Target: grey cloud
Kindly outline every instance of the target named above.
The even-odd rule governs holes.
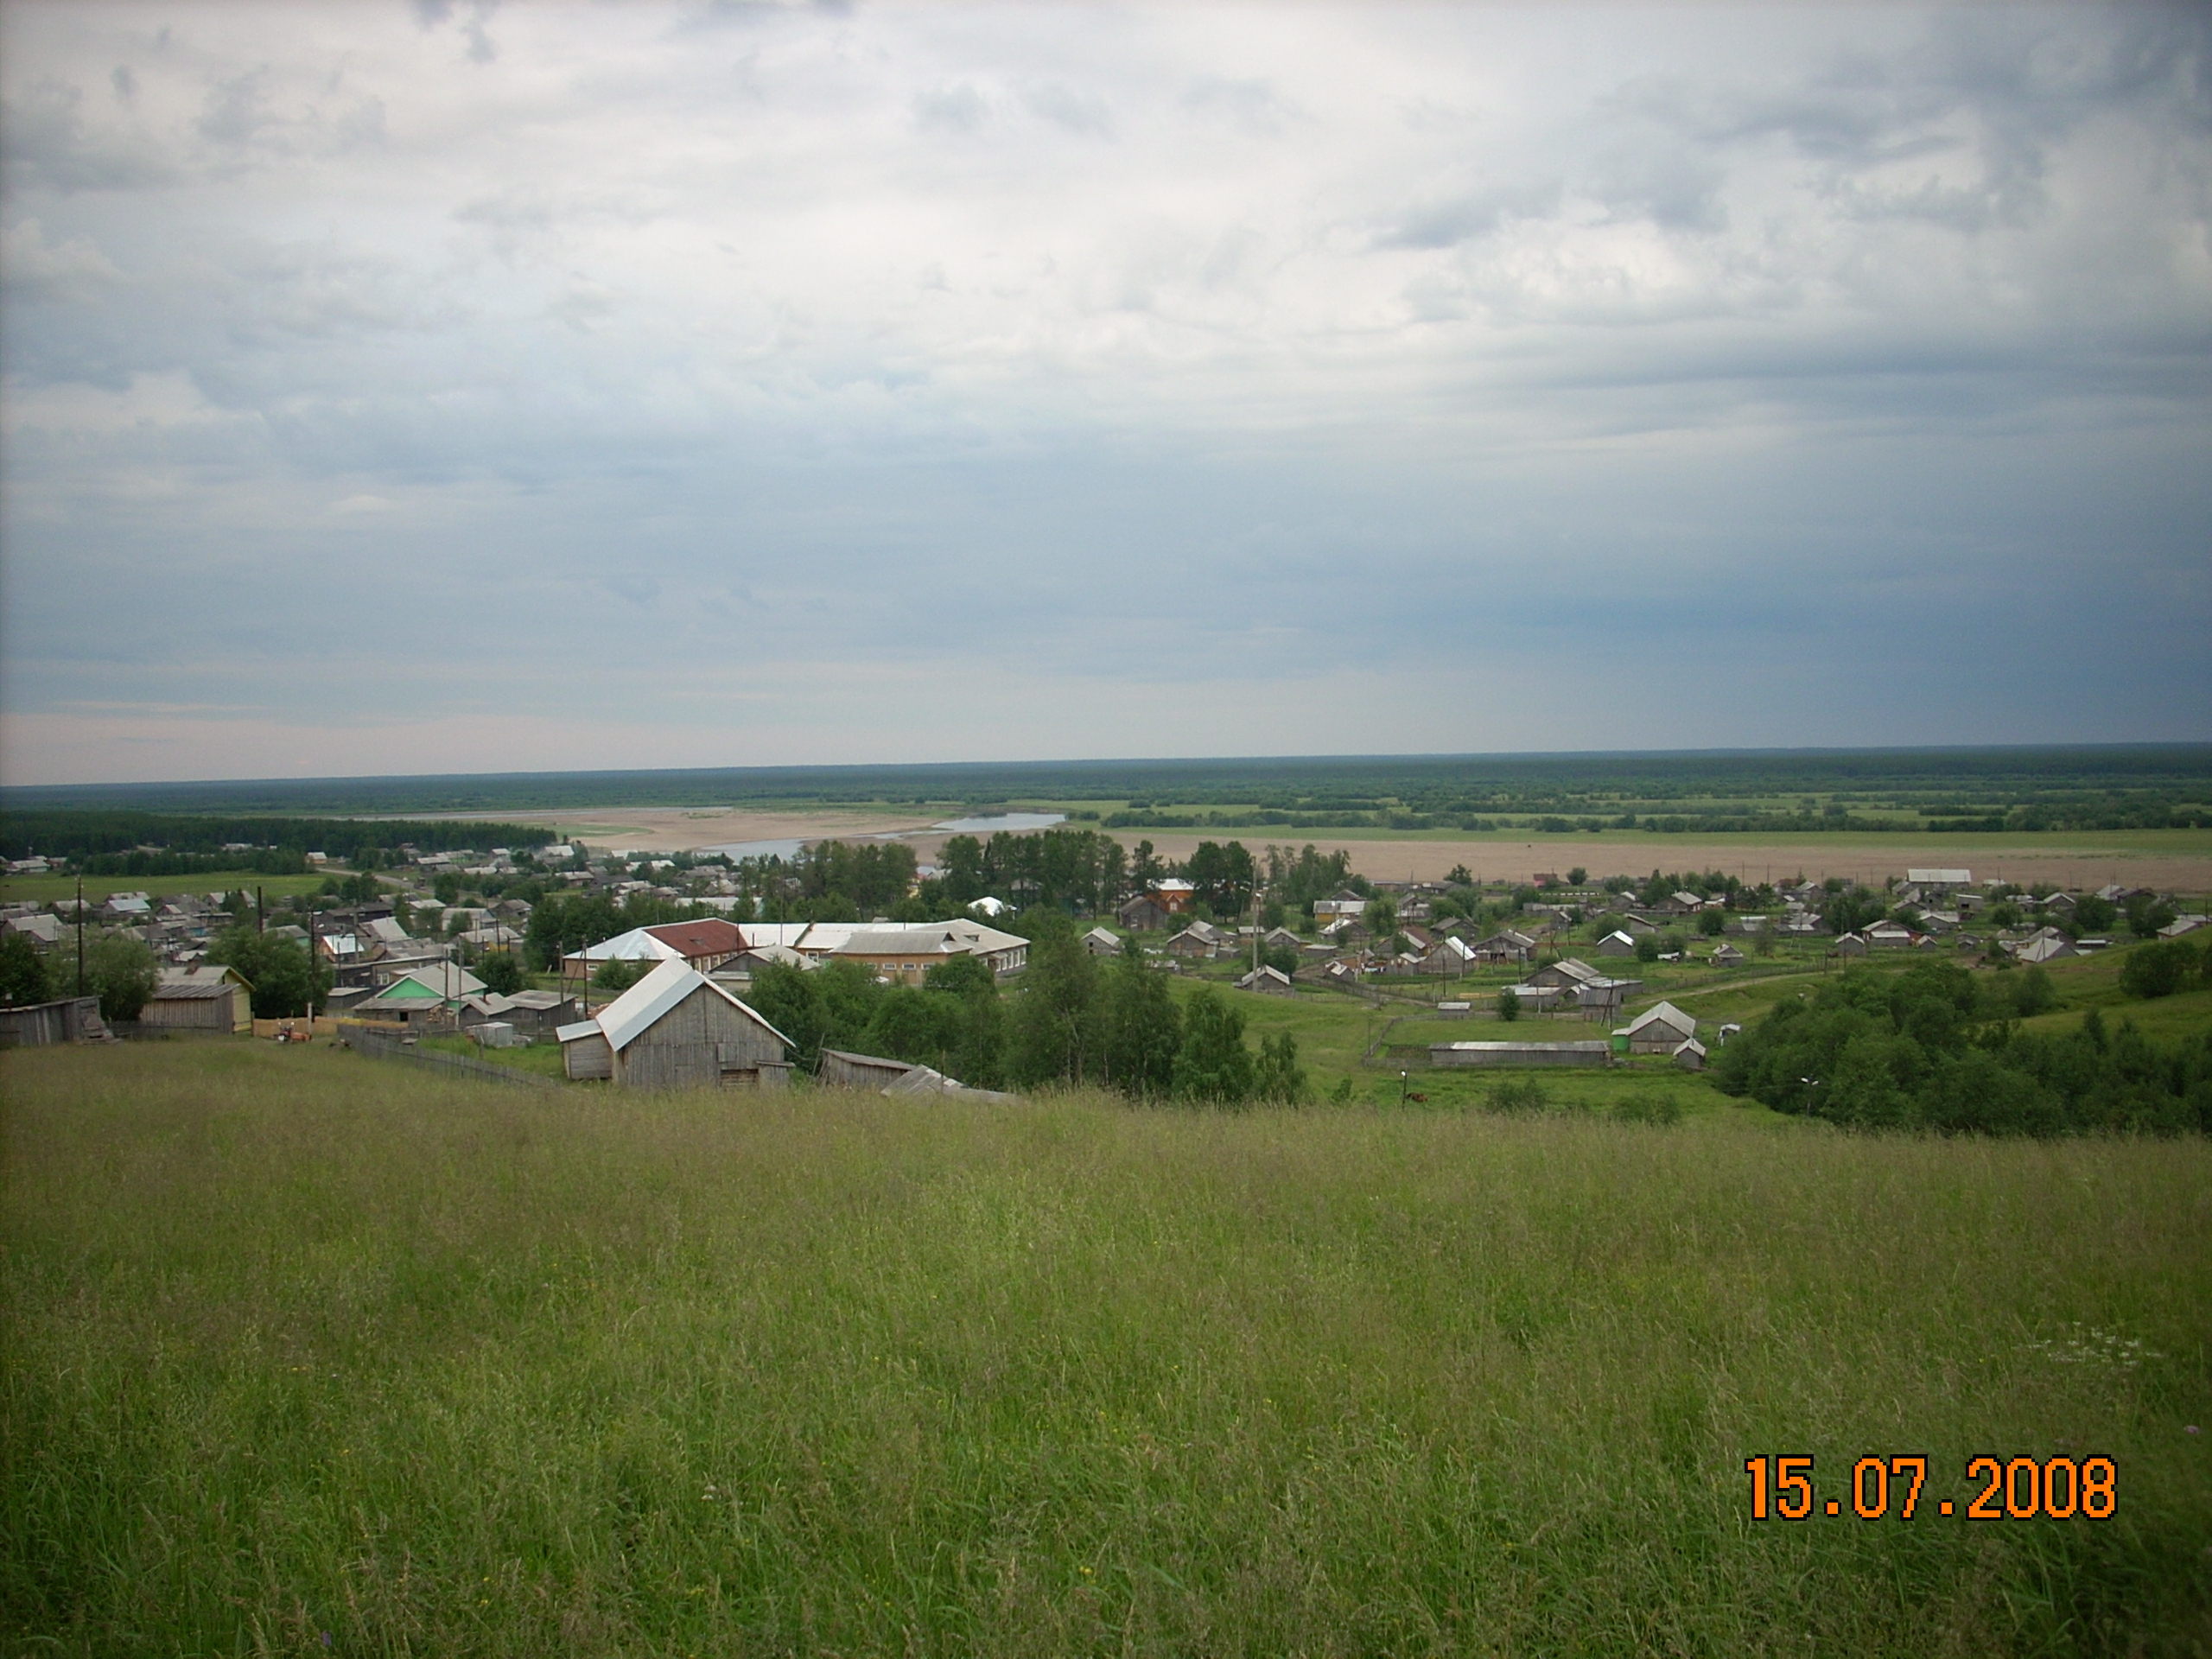
[[[912,105],[916,124],[924,130],[965,135],[978,131],[989,115],[989,107],[982,94],[972,86],[965,82],[916,94]]]
[[[458,4],[453,0],[414,0],[414,10],[420,26],[427,30],[436,29],[460,14],[460,29],[467,45],[467,55],[471,61],[483,66],[497,60],[499,49],[488,34],[488,22],[497,10],[500,0],[468,0]]]
[[[1374,234],[1371,245],[1384,249],[1446,249],[1494,233],[1509,220],[1550,217],[1557,212],[1564,189],[1557,179],[1517,184],[1488,186],[1440,198],[1408,210],[1389,229]]]
[[[1726,229],[1730,218],[1724,200],[1726,170],[1708,155],[1678,147],[1620,146],[1599,160],[1591,172],[1590,189],[1620,217],[1645,217],[1664,229],[1709,233]]]
[[[248,71],[210,88],[197,128],[201,136],[218,144],[237,147],[254,143],[276,121],[269,109],[264,86],[268,74],[266,66]]]
[[[111,125],[94,126],[85,118],[79,89],[49,79],[40,79],[20,99],[0,105],[0,133],[5,134],[4,161],[11,189],[19,193],[45,189],[64,192],[160,189],[181,181],[182,172],[141,132]]]
[[[1280,133],[1298,113],[1268,80],[1254,79],[1236,79],[1209,76],[1192,80],[1182,97],[1186,109],[1225,118],[1247,131],[1261,136]]]
[[[48,242],[38,219],[26,219],[0,232],[0,268],[11,297],[21,301],[81,303],[93,302],[124,277],[108,257],[86,238],[72,238],[58,245]]]
[[[1111,111],[1103,99],[1077,92],[1063,82],[1054,81],[1031,88],[1023,94],[1025,105],[1037,116],[1076,133],[1100,137],[1112,136]]]

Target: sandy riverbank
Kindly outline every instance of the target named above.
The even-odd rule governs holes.
[[[1911,867],[1969,867],[1978,880],[1996,878],[2081,889],[2115,880],[2186,893],[2212,893],[2212,853],[2137,845],[2100,846],[2070,836],[2063,845],[2041,837],[1766,837],[1510,838],[1502,836],[1394,840],[1231,830],[1205,835],[1173,831],[1114,831],[1125,846],[1148,838],[1163,858],[1187,859],[1201,839],[1237,839],[1255,851],[1270,841],[1349,852],[1354,869],[1374,880],[1436,880],[1460,863],[1484,880],[1524,880],[1537,874],[1584,867],[1593,875],[1718,868],[1755,882],[1796,876],[1842,875],[1876,884]],[[925,864],[934,860],[947,836],[923,818],[868,810],[781,812],[729,809],[633,809],[619,811],[559,811],[530,816],[596,848],[669,852],[742,842],[899,835]]]

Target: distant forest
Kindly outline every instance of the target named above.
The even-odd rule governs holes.
[[[1623,828],[1670,832],[1891,830],[1973,832],[2212,827],[2212,744],[1959,749],[1749,751],[1537,755],[1145,760],[882,766],[714,769],[13,788],[0,791],[0,814],[10,821],[31,809],[130,809],[168,814],[296,816],[671,807],[886,804],[932,812],[1050,802],[1071,808],[1077,819],[1110,829],[1262,829],[1530,830],[1555,834]]]
[[[64,807],[22,808],[11,802],[0,809],[0,856],[11,861],[36,855],[68,861],[83,874],[169,876],[243,869],[273,874],[298,874],[307,870],[306,854],[314,850],[365,868],[378,868],[391,850],[406,844],[425,852],[490,847],[538,848],[554,840],[552,830],[522,824],[476,820],[430,822],[194,815]]]

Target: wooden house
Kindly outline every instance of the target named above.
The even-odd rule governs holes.
[[[1220,952],[1226,944],[1226,936],[1208,923],[1195,922],[1169,939],[1164,947],[1167,952],[1180,958],[1199,960],[1210,959]]]
[[[1117,918],[1122,925],[1135,931],[1154,931],[1165,926],[1172,912],[1154,895],[1147,893],[1132,898],[1122,905],[1117,911]]]

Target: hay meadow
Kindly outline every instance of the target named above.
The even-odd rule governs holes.
[[[1846,1135],[1719,1100],[1671,1124],[1449,1109],[1155,1110],[1079,1094],[1011,1107],[912,1104],[826,1091],[659,1096],[473,1084],[327,1049],[176,1043],[0,1055],[0,1641],[22,1654],[2196,1654],[2211,1645],[2212,1306],[2212,1150],[2199,1140],[2018,1142]],[[1753,1519],[1745,1459],[1809,1453],[1821,1497],[1842,1497],[1859,1457],[1925,1453],[1929,1476],[1916,1517]],[[2117,1502],[2109,1519],[1964,1520],[1970,1457],[2111,1457]]]

